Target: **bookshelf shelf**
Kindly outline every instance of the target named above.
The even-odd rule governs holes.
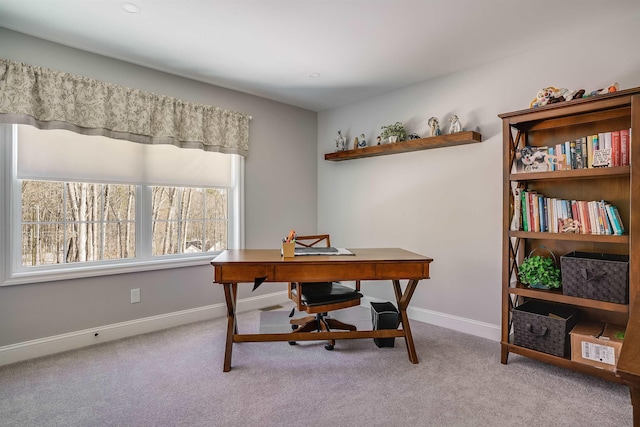
[[[580,242],[589,242],[612,243],[629,244],[629,236],[624,234],[622,235],[602,235],[584,234],[562,233],[537,232],[519,231],[510,231],[509,234],[512,237],[516,237],[525,239],[546,240],[571,241]]]
[[[510,294],[547,301],[560,303],[589,308],[609,311],[619,313],[628,314],[629,306],[625,304],[619,304],[576,297],[564,295],[560,290],[547,290],[527,288],[521,285],[508,289]]]
[[[563,102],[542,107],[500,114],[503,124],[503,208],[502,309],[501,362],[506,365],[509,353],[515,353],[565,368],[617,382],[623,382],[615,373],[572,361],[569,354],[559,357],[513,344],[513,310],[527,301],[544,301],[578,309],[580,319],[628,326],[622,351],[631,353],[631,359],[638,360],[633,349],[640,348],[640,340],[632,338],[640,335],[640,329],[628,320],[640,313],[640,289],[640,194],[640,134],[640,87],[590,98]],[[523,259],[538,246],[545,246],[558,258],[572,251],[629,255],[629,304],[620,304],[565,295],[561,290],[545,290],[529,288],[518,281],[518,268]],[[537,194],[542,198],[576,201],[606,201],[618,209],[625,233],[621,235],[511,231],[511,221],[518,201],[514,200],[514,190],[516,186],[526,193]],[[629,149],[629,165],[623,166],[538,172],[514,173],[518,150],[526,146],[541,148],[558,146],[565,142],[583,139],[590,135],[612,133],[630,128]],[[625,379],[626,383],[640,396],[640,377],[640,361],[624,367],[632,381]],[[640,415],[640,398],[633,400],[634,408]]]
[[[410,152],[414,151],[447,147],[482,142],[482,135],[473,131],[466,131],[457,133],[425,138],[386,144],[370,146],[358,149],[355,149],[325,154],[325,160],[332,161],[340,161],[391,154]]]
[[[569,170],[563,171],[541,172],[517,173],[510,174],[510,180],[513,181],[558,180],[585,179],[591,178],[596,179],[604,177],[619,177],[628,176],[630,172],[630,166],[621,166],[619,167],[611,167],[591,169]]]

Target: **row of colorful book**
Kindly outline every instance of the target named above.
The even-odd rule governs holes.
[[[549,147],[549,154],[558,156],[558,152],[563,155],[562,161],[551,163],[551,170],[555,170],[580,169],[598,167],[616,167],[629,165],[630,141],[630,128],[618,131],[608,132],[591,135],[577,139],[573,141],[567,141],[562,144],[558,144],[554,147]]]
[[[618,131],[606,132],[590,135],[570,141],[559,143],[554,146],[544,146],[540,147],[528,146],[517,151],[514,172],[535,172],[580,169],[600,167],[614,167],[630,165],[630,147],[631,129],[624,129]]]
[[[534,191],[521,191],[521,209],[517,209],[515,214],[520,216],[522,226],[518,227],[524,231],[559,233],[599,234],[610,235],[621,235],[625,230],[617,207],[603,200],[599,201],[566,200],[546,197]]]

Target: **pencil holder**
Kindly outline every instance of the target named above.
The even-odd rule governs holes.
[[[283,242],[282,245],[282,256],[286,258],[294,257],[295,251],[295,242]]]

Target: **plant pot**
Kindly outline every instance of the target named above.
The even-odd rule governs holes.
[[[398,137],[399,139],[398,135],[391,135],[390,137],[389,135],[389,139],[388,137],[390,143],[394,143],[398,142]]]
[[[551,289],[551,287],[546,285],[540,284],[529,284],[528,286],[529,288],[540,289]]]

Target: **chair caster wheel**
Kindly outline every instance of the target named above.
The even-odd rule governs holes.
[[[295,341],[288,341],[289,345],[293,345],[292,346],[297,344],[297,342]]]
[[[327,344],[324,346],[326,350],[331,351],[334,349],[334,345],[328,344]]]

